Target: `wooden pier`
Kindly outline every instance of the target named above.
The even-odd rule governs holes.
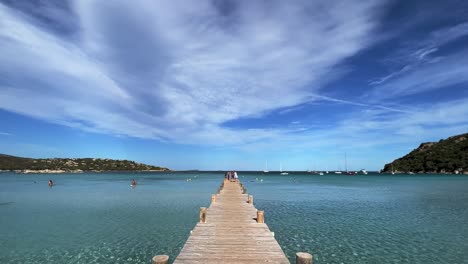
[[[210,208],[200,208],[200,222],[195,226],[180,253],[173,263],[177,264],[200,263],[270,263],[285,264],[290,263],[272,233],[264,222],[264,212],[256,209],[253,204],[253,196],[247,194],[242,183],[225,181],[218,190],[218,194],[212,195]],[[296,253],[296,263],[305,264],[312,264],[312,256],[307,253]],[[165,254],[153,257],[153,264],[168,264],[168,258]]]

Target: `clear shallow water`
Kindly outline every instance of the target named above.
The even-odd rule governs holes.
[[[157,254],[169,254],[172,260],[176,257],[198,219],[199,207],[209,206],[210,194],[216,192],[223,176],[215,173],[144,173],[36,175],[21,175],[0,173],[0,263],[150,263],[151,257]],[[256,207],[265,210],[266,222],[293,263],[294,252],[305,251],[314,254],[315,263],[468,263],[468,177],[443,175],[423,176],[363,176],[327,175],[323,176],[295,175],[284,176],[240,173],[241,178],[249,193],[253,194]],[[48,189],[46,181],[52,177],[58,185]],[[131,178],[137,179],[139,185],[133,189],[129,186]]]

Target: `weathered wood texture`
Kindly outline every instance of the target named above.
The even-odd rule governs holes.
[[[236,263],[278,263],[282,264],[290,263],[284,253],[275,239],[273,234],[265,223],[257,223],[256,219],[257,215],[257,209],[250,203],[248,203],[248,195],[243,193],[243,189],[238,183],[230,182],[225,182],[219,194],[217,194],[215,200],[206,211],[206,222],[197,224],[177,258],[175,259],[174,264],[198,263],[227,263],[231,264]]]
[[[165,255],[156,255],[158,256],[154,256],[152,260],[152,264],[168,264],[169,258],[169,256]]]
[[[296,264],[313,264],[313,256],[311,254],[304,252],[299,252],[297,253],[296,254]]]

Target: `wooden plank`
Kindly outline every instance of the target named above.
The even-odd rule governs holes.
[[[198,223],[194,228],[177,258],[175,259],[174,264],[198,263],[226,263],[230,264],[263,263],[290,264],[281,248],[266,224],[256,222],[257,210],[253,205],[247,202],[248,198],[248,194],[242,194],[242,190],[239,183],[231,182],[225,182],[224,187],[216,197],[215,201],[206,211],[206,223]]]

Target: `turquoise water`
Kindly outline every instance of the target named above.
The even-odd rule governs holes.
[[[27,175],[2,173],[0,179],[0,263],[150,263],[151,257],[157,254],[169,254],[172,260],[179,252],[197,221],[199,207],[209,206],[211,193],[216,191],[222,179],[222,175],[215,173],[119,173],[95,174]],[[253,194],[256,207],[265,210],[266,221],[291,261],[296,251],[306,251],[312,253],[317,263],[468,263],[468,177],[443,175],[405,176],[378,175],[356,176],[334,175],[317,176],[292,174],[288,176],[241,173],[241,178],[249,193]],[[53,178],[57,185],[52,188],[47,187],[48,178]],[[131,178],[138,180],[138,186],[134,188],[129,187]]]

